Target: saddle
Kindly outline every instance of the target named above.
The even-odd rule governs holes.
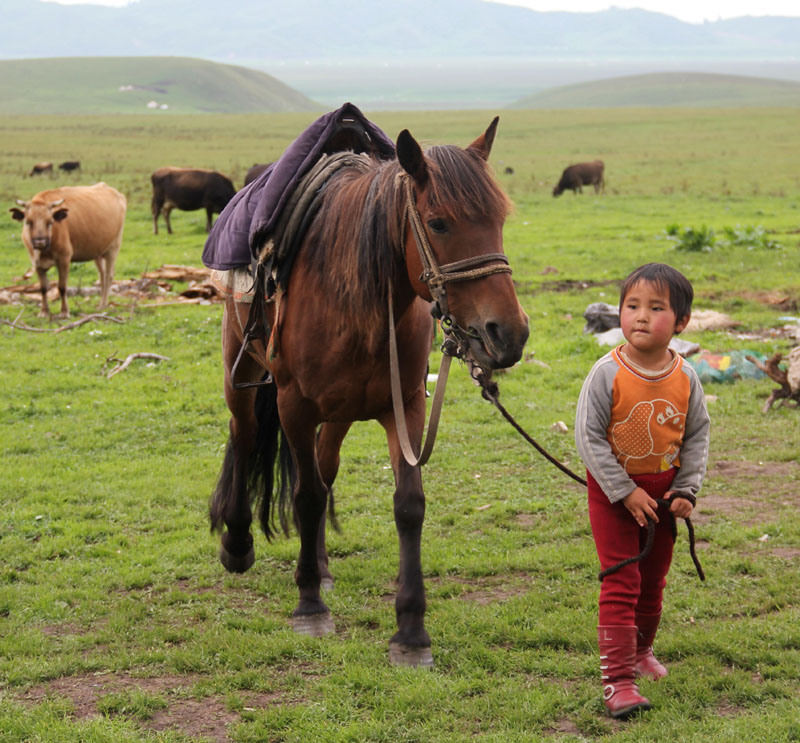
[[[231,372],[231,383],[234,389],[239,389],[269,384],[273,381],[269,374],[259,382],[235,382],[238,364],[252,342],[260,339],[266,347],[273,332],[267,318],[267,304],[285,294],[294,261],[308,229],[321,204],[322,196],[330,177],[343,167],[356,167],[366,171],[371,158],[380,156],[379,149],[361,122],[353,117],[341,116],[336,127],[323,146],[321,155],[314,166],[298,182],[279,216],[275,229],[252,258],[250,269],[253,279],[253,299],[243,331],[243,342]]]

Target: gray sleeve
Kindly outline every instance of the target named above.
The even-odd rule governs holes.
[[[683,364],[683,371],[689,378],[691,383],[689,405],[686,416],[685,432],[680,454],[680,467],[671,486],[672,490],[680,491],[695,496],[700,489],[706,470],[708,454],[710,421],[701,384],[695,371],[687,364]]]
[[[582,388],[577,407],[575,429],[576,446],[584,464],[612,503],[622,500],[634,490],[636,486],[614,455],[607,437],[607,429],[610,421],[613,381],[619,367],[608,354],[597,362],[587,377]]]

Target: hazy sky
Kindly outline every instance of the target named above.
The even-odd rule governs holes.
[[[490,0],[495,2],[528,7],[535,10],[548,11],[554,10],[584,12],[603,10],[611,6],[623,8],[637,7],[670,15],[692,23],[700,23],[706,19],[710,20],[749,15],[800,16],[800,2],[795,0],[602,0]],[[97,4],[115,6],[125,6],[130,0],[51,0],[65,4]]]

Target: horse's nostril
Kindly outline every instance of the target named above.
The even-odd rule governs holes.
[[[499,325],[493,322],[487,322],[485,325],[485,332],[488,339],[494,347],[498,348],[504,345],[501,331]]]

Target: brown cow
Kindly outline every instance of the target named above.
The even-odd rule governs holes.
[[[66,300],[66,289],[70,263],[94,260],[100,276],[101,290],[100,310],[107,306],[115,262],[121,243],[127,203],[124,195],[103,182],[90,186],[67,186],[40,192],[27,202],[16,201],[24,209],[14,208],[10,210],[14,219],[23,222],[22,239],[39,276],[42,301],[40,316],[49,317],[47,297],[48,285],[47,272],[54,264],[57,268],[61,310],[59,317],[70,317]]]
[[[213,213],[220,213],[235,194],[234,186],[230,179],[216,171],[201,169],[188,169],[172,167],[166,167],[156,170],[151,177],[153,188],[152,207],[154,234],[158,234],[158,215],[163,212],[168,232],[171,234],[170,213],[173,208],[189,211],[205,208],[207,215],[206,232],[210,231]]]
[[[244,181],[244,186],[246,186],[250,183],[258,178],[272,163],[256,163],[247,170]]]
[[[560,180],[553,190],[553,196],[557,197],[564,191],[570,189],[575,194],[582,193],[582,185],[593,185],[596,193],[604,188],[604,163],[600,159],[592,162],[587,162],[570,165],[563,172]]]
[[[47,161],[43,161],[35,164],[30,172],[29,176],[40,175],[45,173],[52,174],[53,170],[53,166],[52,162]]]

